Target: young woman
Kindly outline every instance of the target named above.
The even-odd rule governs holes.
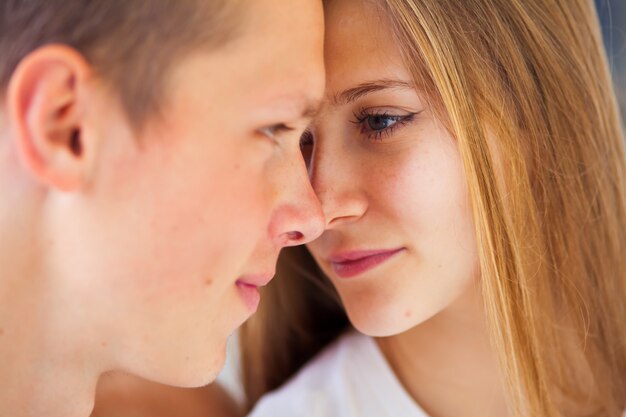
[[[242,335],[246,391],[253,417],[275,416],[566,416],[620,416],[626,406],[626,168],[622,132],[592,1],[588,0],[375,0],[330,0],[326,2],[326,44],[327,90],[325,104],[301,141],[313,186],[319,197],[326,217],[326,233],[306,247],[284,252],[275,281],[268,288],[258,314],[247,323]]]

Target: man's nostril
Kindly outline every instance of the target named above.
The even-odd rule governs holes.
[[[290,241],[298,241],[302,239],[304,237],[302,233],[298,231],[292,231],[287,233],[287,236]]]

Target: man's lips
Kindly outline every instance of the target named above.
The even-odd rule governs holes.
[[[255,274],[247,275],[243,276],[236,281],[239,283],[251,286],[262,287],[266,285],[271,281],[275,274],[274,272],[267,272],[269,273]]]
[[[259,288],[268,284],[274,276],[274,272],[255,275],[246,275],[235,282],[240,295],[248,307],[252,311],[256,311],[257,308],[260,301],[260,297]]]
[[[373,268],[385,262],[394,256],[404,251],[404,247],[399,248],[357,251],[338,253],[329,257],[329,261],[333,269],[338,276],[342,278],[348,278],[353,277]]]

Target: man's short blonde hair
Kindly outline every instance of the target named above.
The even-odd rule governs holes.
[[[4,93],[12,74],[21,60],[32,51],[47,44],[65,44],[74,48],[84,55],[100,76],[108,82],[119,94],[122,103],[131,121],[139,126],[149,115],[157,110],[163,97],[163,87],[168,71],[176,61],[198,48],[214,48],[221,46],[234,36],[238,23],[234,11],[236,2],[231,0],[2,0],[0,7],[0,93]]]

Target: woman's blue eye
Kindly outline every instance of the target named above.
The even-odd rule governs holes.
[[[372,131],[378,131],[386,129],[392,126],[397,123],[401,116],[376,115],[372,115],[367,117],[366,121],[367,123],[367,128]]]
[[[368,112],[368,110],[363,110],[359,113],[354,113],[356,119],[355,124],[360,126],[361,133],[367,135],[369,139],[377,140],[389,135],[397,128],[411,122],[418,112],[399,115],[384,113],[379,114]]]

